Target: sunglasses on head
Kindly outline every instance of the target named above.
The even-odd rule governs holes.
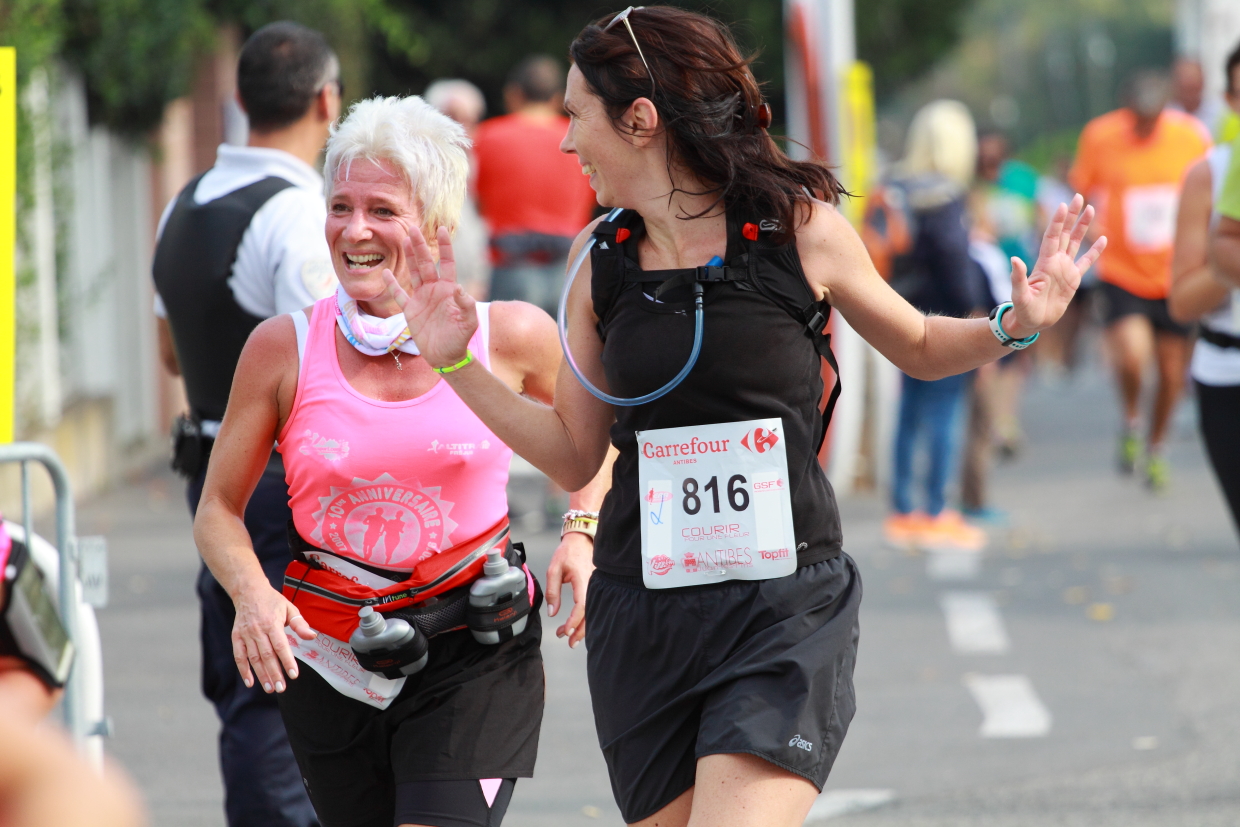
[[[645,58],[639,43],[636,37],[628,17],[633,11],[643,9],[644,6],[635,7],[631,6],[617,14],[602,30],[607,31],[617,23],[623,23],[631,38],[639,56],[651,79],[652,91],[653,96],[656,86],[654,77],[649,65]]]

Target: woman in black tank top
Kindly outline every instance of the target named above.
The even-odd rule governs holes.
[[[1075,260],[1093,213],[1078,195],[1052,218],[1032,273],[1014,259],[1013,304],[999,307],[996,320],[925,317],[892,291],[874,269],[856,233],[835,207],[843,190],[824,165],[790,160],[766,133],[771,113],[726,27],[703,15],[666,7],[646,7],[591,23],[574,41],[565,104],[572,121],[561,149],[577,155],[603,207],[624,209],[582,230],[569,260],[593,244],[566,299],[568,359],[601,394],[631,399],[659,389],[680,372],[692,352],[700,306],[701,355],[682,382],[663,397],[637,405],[610,404],[564,366],[551,409],[516,395],[467,355],[468,340],[477,323],[472,300],[455,283],[447,234],[440,233],[441,265],[437,269],[424,238],[412,230],[413,290],[407,294],[388,280],[424,358],[446,372],[453,389],[503,441],[569,491],[587,484],[613,443],[620,453],[599,525],[585,621],[589,674],[596,724],[620,810],[630,824],[686,825],[690,817],[714,825],[800,825],[824,782],[852,717],[860,578],[842,543],[836,502],[816,456],[826,427],[821,364],[830,352],[823,331],[831,307],[904,373],[927,380],[965,372],[1023,345],[1058,319],[1106,239]]]

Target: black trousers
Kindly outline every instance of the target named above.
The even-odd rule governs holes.
[[[1240,386],[1212,386],[1195,382],[1199,405],[1199,425],[1211,464],[1228,503],[1236,527],[1240,532]]]
[[[219,738],[220,762],[225,792],[225,812],[229,827],[317,827],[318,822],[303,784],[274,695],[266,695],[258,684],[246,688],[234,662],[230,637],[236,614],[230,597],[203,564],[196,584],[201,608],[202,690],[214,706],[222,725]],[[291,515],[283,469],[265,472],[250,500],[244,518],[256,552],[271,585],[279,591],[290,558],[286,531]],[[206,470],[188,484],[187,495],[191,514],[196,514]]]

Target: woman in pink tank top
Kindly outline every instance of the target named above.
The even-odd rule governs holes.
[[[325,177],[330,181],[326,232],[340,286],[339,293],[297,313],[268,320],[254,330],[241,357],[195,523],[195,537],[204,559],[237,606],[233,652],[243,679],[277,694],[293,750],[322,825],[437,825],[447,812],[457,823],[499,824],[517,778],[532,775],[544,699],[537,584],[525,568],[522,591],[504,593],[494,609],[474,610],[468,592],[492,548],[520,567],[524,558],[507,543],[506,489],[511,452],[420,355],[384,282],[385,272],[412,288],[410,227],[444,239],[457,222],[464,195],[467,139],[459,126],[414,96],[358,102],[329,139]],[[516,392],[550,405],[561,356],[552,320],[532,304],[479,304],[478,327],[470,340],[470,356]],[[293,515],[284,594],[273,591],[258,564],[241,518],[274,439],[284,459]],[[373,606],[388,625],[407,622],[430,642],[395,665],[367,652],[357,613],[360,606]],[[581,532],[565,534],[548,573],[550,612],[558,610],[561,582],[571,583],[576,603],[583,604],[592,540]],[[574,510],[596,511],[607,484],[596,482],[571,498]],[[585,632],[576,608],[559,632],[574,644]],[[494,623],[496,644],[479,643],[477,623]],[[526,610],[523,627],[508,624]]]

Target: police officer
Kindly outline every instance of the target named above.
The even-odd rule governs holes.
[[[189,182],[163,213],[153,267],[161,356],[170,372],[183,375],[190,409],[174,426],[175,466],[187,479],[190,511],[196,513],[212,444],[225,410],[238,357],[250,331],[265,318],[308,306],[336,289],[324,233],[325,213],[322,178],[314,166],[342,104],[338,61],[322,34],[289,21],[259,28],[243,45],[238,66],[238,98],[250,121],[247,146],[220,145],[214,167]],[[221,717],[220,756],[226,796],[225,806],[229,827],[316,824],[315,815],[304,789],[274,698],[244,686],[234,665],[231,641],[233,602],[204,566],[196,584],[202,610],[203,691]],[[286,527],[291,517],[282,463],[275,452],[244,514],[256,553],[274,587],[279,588],[288,559]]]

